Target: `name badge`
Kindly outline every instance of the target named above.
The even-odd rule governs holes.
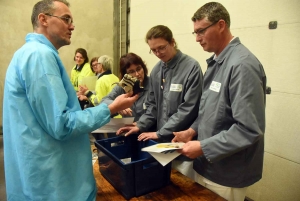
[[[182,84],[171,84],[170,89],[170,91],[181,92],[182,90]]]
[[[221,83],[213,81],[212,82],[209,88],[209,89],[216,92],[219,92],[221,87]]]

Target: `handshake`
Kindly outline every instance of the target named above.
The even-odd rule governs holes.
[[[114,83],[117,84],[124,89],[125,93],[129,93],[132,92],[133,94],[134,95],[139,93],[143,91],[144,89],[140,84],[140,80],[127,74],[125,74],[123,78],[119,83]]]

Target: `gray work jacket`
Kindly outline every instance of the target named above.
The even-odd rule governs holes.
[[[265,117],[265,102],[266,76],[263,67],[257,58],[240,42],[239,38],[234,38],[215,60],[213,56],[207,60],[208,67],[204,77],[203,88],[203,92],[200,103],[199,115],[192,127],[194,129],[198,128],[198,139],[201,143],[204,156],[197,158],[194,162],[194,168],[199,174],[212,181],[221,185],[232,187],[240,188],[248,186],[261,179],[262,175],[264,147]]]
[[[178,50],[177,54],[167,63],[160,61],[156,64],[151,73],[150,78],[149,94],[146,103],[147,109],[145,114],[141,116],[141,117],[137,124],[141,132],[145,132],[149,130],[150,127],[156,124],[157,132],[160,141],[165,142],[170,142],[174,136],[173,131],[181,131],[189,128],[197,117],[199,108],[199,103],[201,95],[202,82],[203,78],[202,72],[199,63],[194,59]]]

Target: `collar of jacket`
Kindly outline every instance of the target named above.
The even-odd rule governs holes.
[[[111,70],[108,70],[102,73],[98,76],[98,79],[104,75],[107,75],[112,74]]]
[[[223,50],[216,59],[215,57],[214,59],[215,55],[214,53],[210,58],[209,57],[206,61],[208,65],[211,61],[215,60],[215,62],[217,62],[220,66],[226,58],[228,55],[229,57],[228,50],[229,52],[231,48],[236,46],[240,44],[241,44],[239,37],[235,37]]]
[[[86,64],[81,64],[83,65],[79,65],[79,68],[77,64],[74,69],[75,69],[75,70],[80,72],[83,68],[83,66]]]
[[[58,54],[58,51],[53,45],[43,34],[33,33],[28,33],[26,36],[25,40],[27,41],[25,42],[32,42],[37,41],[48,46],[49,47]]]
[[[170,61],[166,62],[161,61],[161,65],[164,67],[170,68],[174,68],[179,61],[181,57],[183,54],[180,50],[179,51],[178,49],[176,54]]]

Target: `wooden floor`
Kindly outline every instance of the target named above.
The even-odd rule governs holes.
[[[209,190],[194,182],[180,173],[176,171],[172,171],[171,178],[171,184],[166,187],[151,193],[139,197],[135,197],[129,200],[132,201],[166,201],[191,201],[195,200],[200,201],[221,201],[225,200]],[[94,165],[94,173],[98,189],[96,201],[120,201],[127,200],[113,188],[108,181],[103,178],[99,171],[98,161],[96,161]],[[0,201],[4,201],[6,196],[5,191],[4,175],[3,160],[2,137],[0,135],[0,160],[0,178]],[[93,150],[96,147],[92,147]]]
[[[221,197],[195,182],[184,176],[180,173],[175,170],[172,170],[171,179],[171,184],[161,189],[151,193],[138,197],[131,198],[130,201],[164,201],[195,201],[193,200],[202,201],[222,201],[226,200]],[[100,173],[98,161],[96,161],[94,165],[94,173],[98,189],[96,201],[120,201],[127,200],[113,188],[108,181],[105,180]]]

